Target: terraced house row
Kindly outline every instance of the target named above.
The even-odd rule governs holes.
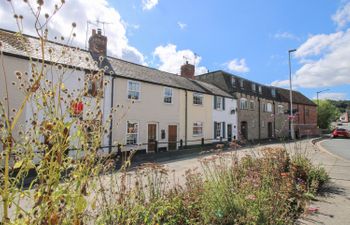
[[[63,65],[66,71],[63,81],[67,89],[71,89],[78,93],[82,90],[87,90],[84,96],[75,96],[81,100],[72,105],[79,111],[82,122],[92,124],[110,123],[110,128],[101,142],[105,149],[109,150],[118,143],[124,146],[123,151],[134,149],[152,152],[159,150],[174,150],[187,146],[225,141],[240,140],[253,140],[288,137],[290,128],[288,115],[289,105],[289,91],[284,89],[263,85],[223,71],[216,71],[195,77],[195,66],[187,62],[179,69],[180,75],[165,72],[112,57],[107,56],[107,37],[103,36],[101,30],[93,30],[89,42],[89,51],[52,42],[46,44],[47,57],[45,62],[49,65],[55,61],[54,68],[46,72],[46,80],[56,83],[58,71]],[[5,87],[16,81],[15,71],[21,71],[30,73],[31,63],[28,52],[35,58],[41,59],[36,50],[40,44],[37,38],[25,35],[24,40],[15,35],[12,31],[0,30],[1,55],[5,70],[0,72],[0,94],[2,99],[6,96]],[[294,91],[293,96],[295,105],[295,128],[298,136],[317,134],[316,120],[317,116],[315,104],[299,92]],[[9,93],[10,108],[18,108],[23,100],[24,96],[21,91],[16,88],[10,88]],[[98,102],[100,110],[99,117],[93,120],[89,119],[86,113],[95,109],[91,108],[97,97],[101,97],[102,101]],[[33,107],[28,103],[19,124],[25,124],[33,118]],[[89,79],[96,73],[103,68],[105,76]],[[109,116],[112,109],[116,109],[111,118]],[[8,79],[4,80],[4,73],[8,74]],[[37,119],[44,121],[45,119],[39,115]]]

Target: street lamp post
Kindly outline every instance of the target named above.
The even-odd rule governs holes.
[[[292,88],[292,79],[291,62],[291,53],[296,51],[296,49],[292,49],[288,51],[289,59],[289,74],[290,92],[290,127],[291,137],[293,141],[295,138],[294,126],[293,122],[294,118],[293,113],[293,105]]]
[[[329,91],[331,89],[327,89],[319,91],[315,92],[317,93],[317,106],[319,106],[319,94],[326,91]]]

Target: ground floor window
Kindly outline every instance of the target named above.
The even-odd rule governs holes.
[[[225,122],[214,122],[214,137],[215,139],[223,137],[224,139],[225,137]]]
[[[127,131],[126,144],[129,145],[134,145],[138,143],[138,123],[134,122],[127,121]]]
[[[203,134],[203,122],[197,122],[193,123],[193,136],[202,136]]]

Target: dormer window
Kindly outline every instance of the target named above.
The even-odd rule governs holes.
[[[231,77],[231,83],[234,88],[236,85],[236,79],[233,77]]]
[[[258,89],[259,89],[259,93],[262,94],[262,86],[259,86]]]
[[[256,84],[254,83],[252,83],[251,87],[253,92],[256,92]]]
[[[240,80],[240,86],[243,90],[244,86],[244,81],[242,80]]]
[[[275,98],[276,96],[276,89],[274,88],[272,88],[271,91],[272,96]]]

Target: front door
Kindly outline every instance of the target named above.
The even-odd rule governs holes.
[[[232,140],[232,124],[228,124],[227,127],[227,137],[229,142],[233,141]]]
[[[273,128],[272,130],[273,126],[272,128],[272,122],[268,122],[268,137],[271,138],[272,138],[273,132]]]
[[[176,150],[177,148],[177,126],[175,125],[169,125],[168,130],[168,150]]]
[[[156,140],[156,124],[148,124],[148,151],[151,152],[157,151],[156,150],[156,146],[157,148],[156,142],[157,138]]]
[[[248,139],[248,123],[246,121],[242,121],[241,124],[241,139],[246,140]]]

